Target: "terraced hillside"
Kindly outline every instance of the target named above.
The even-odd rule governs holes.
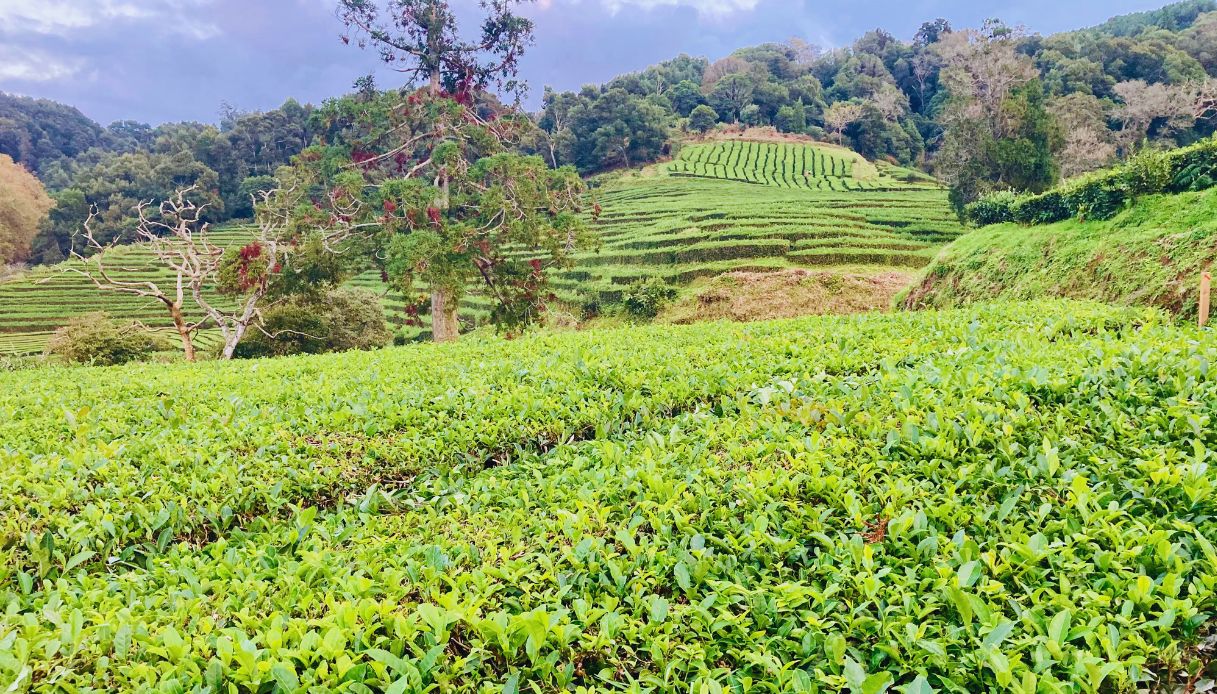
[[[608,304],[620,300],[623,289],[636,280],[657,276],[677,285],[735,270],[759,271],[797,267],[851,269],[868,275],[897,268],[905,271],[926,266],[941,246],[963,231],[948,208],[945,192],[922,174],[883,164],[871,164],[849,151],[825,145],[734,142],[687,146],[678,161],[663,166],[653,175],[627,177],[604,186],[597,194],[603,213],[597,225],[603,242],[600,249],[577,256],[575,268],[555,273],[554,287],[558,300],[576,306],[592,298]],[[0,354],[25,354],[41,351],[52,332],[74,315],[98,309],[153,325],[168,325],[163,310],[156,302],[98,291],[87,279],[52,267],[0,285]],[[405,305],[423,299],[424,293],[407,298],[389,290],[377,272],[369,271],[353,279],[351,283],[381,293],[391,320],[403,321]],[[128,277],[169,279],[138,246],[119,249],[112,263]],[[486,321],[491,300],[474,292],[464,300],[460,318],[468,325]],[[715,155],[740,179],[673,172],[671,167],[715,167]],[[780,165],[782,173],[791,167],[812,166],[819,176],[814,185],[792,185],[788,176],[774,174]],[[212,232],[220,241],[241,239],[240,227]],[[425,315],[423,328],[397,327],[406,338],[428,336]]]
[[[885,165],[877,166],[851,150],[821,143],[775,142],[734,140],[691,145],[682,149],[675,160],[665,167],[669,175],[729,180],[788,188],[827,192],[906,188],[913,184],[933,188],[933,181],[921,174],[897,167]]]
[[[889,188],[835,192],[769,185],[750,185],[731,180],[661,175],[624,181],[600,192],[603,213],[598,224],[603,247],[580,257],[576,268],[558,276],[559,297],[575,292],[596,293],[606,302],[618,299],[623,288],[635,280],[657,275],[676,285],[734,270],[765,270],[795,267],[848,268],[869,273],[895,268],[912,269],[926,266],[942,246],[963,232],[947,204],[945,191],[919,183],[906,183],[885,176]]]

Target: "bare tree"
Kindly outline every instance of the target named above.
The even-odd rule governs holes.
[[[850,102],[840,101],[834,103],[824,110],[823,117],[826,129],[837,136],[839,145],[844,142],[844,130],[853,123],[861,119],[865,113],[865,105],[857,102]]]
[[[962,30],[945,34],[931,47],[943,64],[939,79],[952,96],[954,107],[944,114],[945,120],[963,119],[984,121],[997,139],[1007,136],[1010,124],[1005,122],[1002,106],[1012,92],[1038,76],[1038,71],[1030,58],[1018,52],[1014,34],[992,34],[973,30]]]
[[[931,80],[941,67],[937,54],[931,51],[923,51],[916,54],[911,61],[911,73],[917,84],[919,111],[926,112],[926,93]]]
[[[794,56],[795,64],[804,68],[811,66],[822,54],[822,49],[817,45],[810,43],[799,37],[791,37],[786,43],[786,45]]]
[[[159,265],[170,268],[175,278],[172,288],[164,289],[157,281],[123,279],[119,273],[133,272],[133,268],[115,268],[108,265],[113,255],[109,253],[119,242],[118,237],[106,244],[99,243],[93,231],[93,222],[97,214],[96,208],[91,210],[81,233],[87,249],[96,252],[88,258],[78,252],[74,243],[71,253],[75,262],[66,270],[87,277],[98,289],[152,299],[164,305],[180,338],[185,359],[192,362],[197,358],[192,337],[208,320],[188,320],[185,313],[186,299],[193,294],[192,285],[214,274],[224,251],[210,242],[207,236],[208,224],[201,221],[206,205],[197,205],[188,198],[195,185],[178,191],[172,198],[161,203],[159,207],[160,219],[149,218],[150,203],[141,203],[136,209],[139,219],[135,236],[157,260]]]
[[[705,71],[703,75],[702,87],[703,93],[709,94],[718,81],[731,74],[747,73],[751,67],[748,62],[736,57],[730,56],[712,63]]]
[[[206,205],[197,205],[189,199],[196,186],[182,189],[153,209],[152,203],[139,203],[136,239],[173,278],[171,287],[150,279],[126,279],[121,275],[135,270],[110,265],[117,239],[106,244],[99,243],[91,227],[97,211],[91,211],[81,234],[87,248],[95,252],[87,257],[73,249],[73,262],[66,270],[86,277],[100,290],[147,298],[161,303],[166,308],[181,342],[186,361],[194,362],[198,355],[193,339],[199,330],[213,325],[222,333],[222,358],[230,359],[251,326],[261,323],[261,310],[272,287],[272,280],[290,263],[298,241],[297,223],[292,212],[302,198],[295,188],[260,192],[255,198],[257,227],[248,243],[231,251],[212,243],[207,222],[203,221]],[[337,246],[356,230],[351,224],[339,224],[323,233],[322,244],[327,252],[337,252]],[[220,304],[215,297],[222,294],[233,300],[232,308]],[[341,219],[344,201],[334,200]],[[189,314],[202,314],[201,318],[188,317],[188,308],[198,309]]]
[[[1107,102],[1089,94],[1076,93],[1051,99],[1049,109],[1062,130],[1064,141],[1060,158],[1061,176],[1067,179],[1083,173],[1108,166],[1116,159],[1117,151],[1113,133],[1107,128],[1108,110]]]
[[[894,85],[885,82],[871,94],[870,100],[887,121],[894,122],[907,113],[909,107],[908,100],[904,93]]]
[[[1193,108],[1193,115],[1196,120],[1206,120],[1217,116],[1217,78],[1209,78],[1203,81],[1190,84],[1187,88],[1187,97]]]
[[[1134,80],[1117,83],[1113,89],[1122,102],[1114,114],[1121,124],[1119,136],[1124,152],[1129,153],[1148,136],[1152,125],[1157,121],[1165,119],[1163,129],[1167,132],[1188,127],[1194,120],[1193,109],[1196,102],[1189,98],[1188,88],[1184,86],[1161,84],[1149,84],[1141,80]]]

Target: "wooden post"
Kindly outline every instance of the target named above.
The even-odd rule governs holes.
[[[1203,328],[1209,322],[1211,288],[1211,273],[1207,271],[1202,274],[1199,301],[1199,315],[1198,320],[1199,326]]]

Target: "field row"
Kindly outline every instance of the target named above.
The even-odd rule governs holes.
[[[0,681],[43,690],[193,690],[514,691],[526,682],[543,690],[843,691],[1133,690],[1182,670],[1217,609],[1217,482],[1214,470],[1217,349],[1208,333],[1171,324],[1157,313],[1087,304],[1043,303],[931,313],[575,333],[267,362],[0,374],[0,457],[15,476],[5,488],[5,561],[0,564]]]

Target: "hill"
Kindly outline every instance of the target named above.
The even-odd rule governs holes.
[[[1035,226],[1007,223],[976,229],[948,246],[904,299],[907,308],[950,307],[976,302],[1064,297],[1097,300],[1116,304],[1156,306],[1188,317],[1196,315],[1200,274],[1217,262],[1217,188],[1199,192],[1141,197],[1111,220],[1082,222],[1073,220]]]
[[[1217,609],[1217,498],[1211,472],[1217,441],[1201,422],[1217,397],[1212,334],[1170,323],[1154,311],[1044,302],[956,311],[599,331],[252,362],[0,372],[0,459],[8,472],[0,493],[1,682],[48,690],[483,691],[628,689],[730,691],[763,681],[779,691],[992,691],[1017,682],[1024,690],[1131,690],[1185,672]]]
[[[883,163],[873,164],[845,149],[818,144],[757,141],[702,143],[687,148],[675,162],[610,180],[596,195],[603,210],[597,228],[603,243],[598,250],[576,256],[575,268],[556,272],[552,283],[559,303],[573,307],[617,303],[631,282],[657,276],[677,286],[736,270],[756,271],[803,267],[874,275],[895,269],[905,273],[928,264],[940,246],[963,232],[946,203],[946,192],[922,175]],[[161,307],[154,302],[97,291],[85,277],[43,267],[18,279],[0,283],[0,353],[25,354],[41,351],[51,333],[73,315],[98,309],[155,326],[169,325]],[[168,277],[141,248],[136,246],[117,248],[114,265],[124,267],[127,277]],[[407,303],[415,300],[390,291],[377,271],[367,271],[351,282],[382,294],[388,314],[400,323]],[[775,174],[782,154],[816,172],[814,185],[793,185]],[[462,304],[461,319],[468,325],[484,324],[492,307],[489,299],[474,292]],[[706,175],[672,171],[702,160],[724,162],[722,169],[702,169]],[[215,231],[217,243],[243,238],[239,226]],[[421,329],[398,326],[405,338],[427,337],[427,316]],[[739,179],[716,177],[714,170]]]

